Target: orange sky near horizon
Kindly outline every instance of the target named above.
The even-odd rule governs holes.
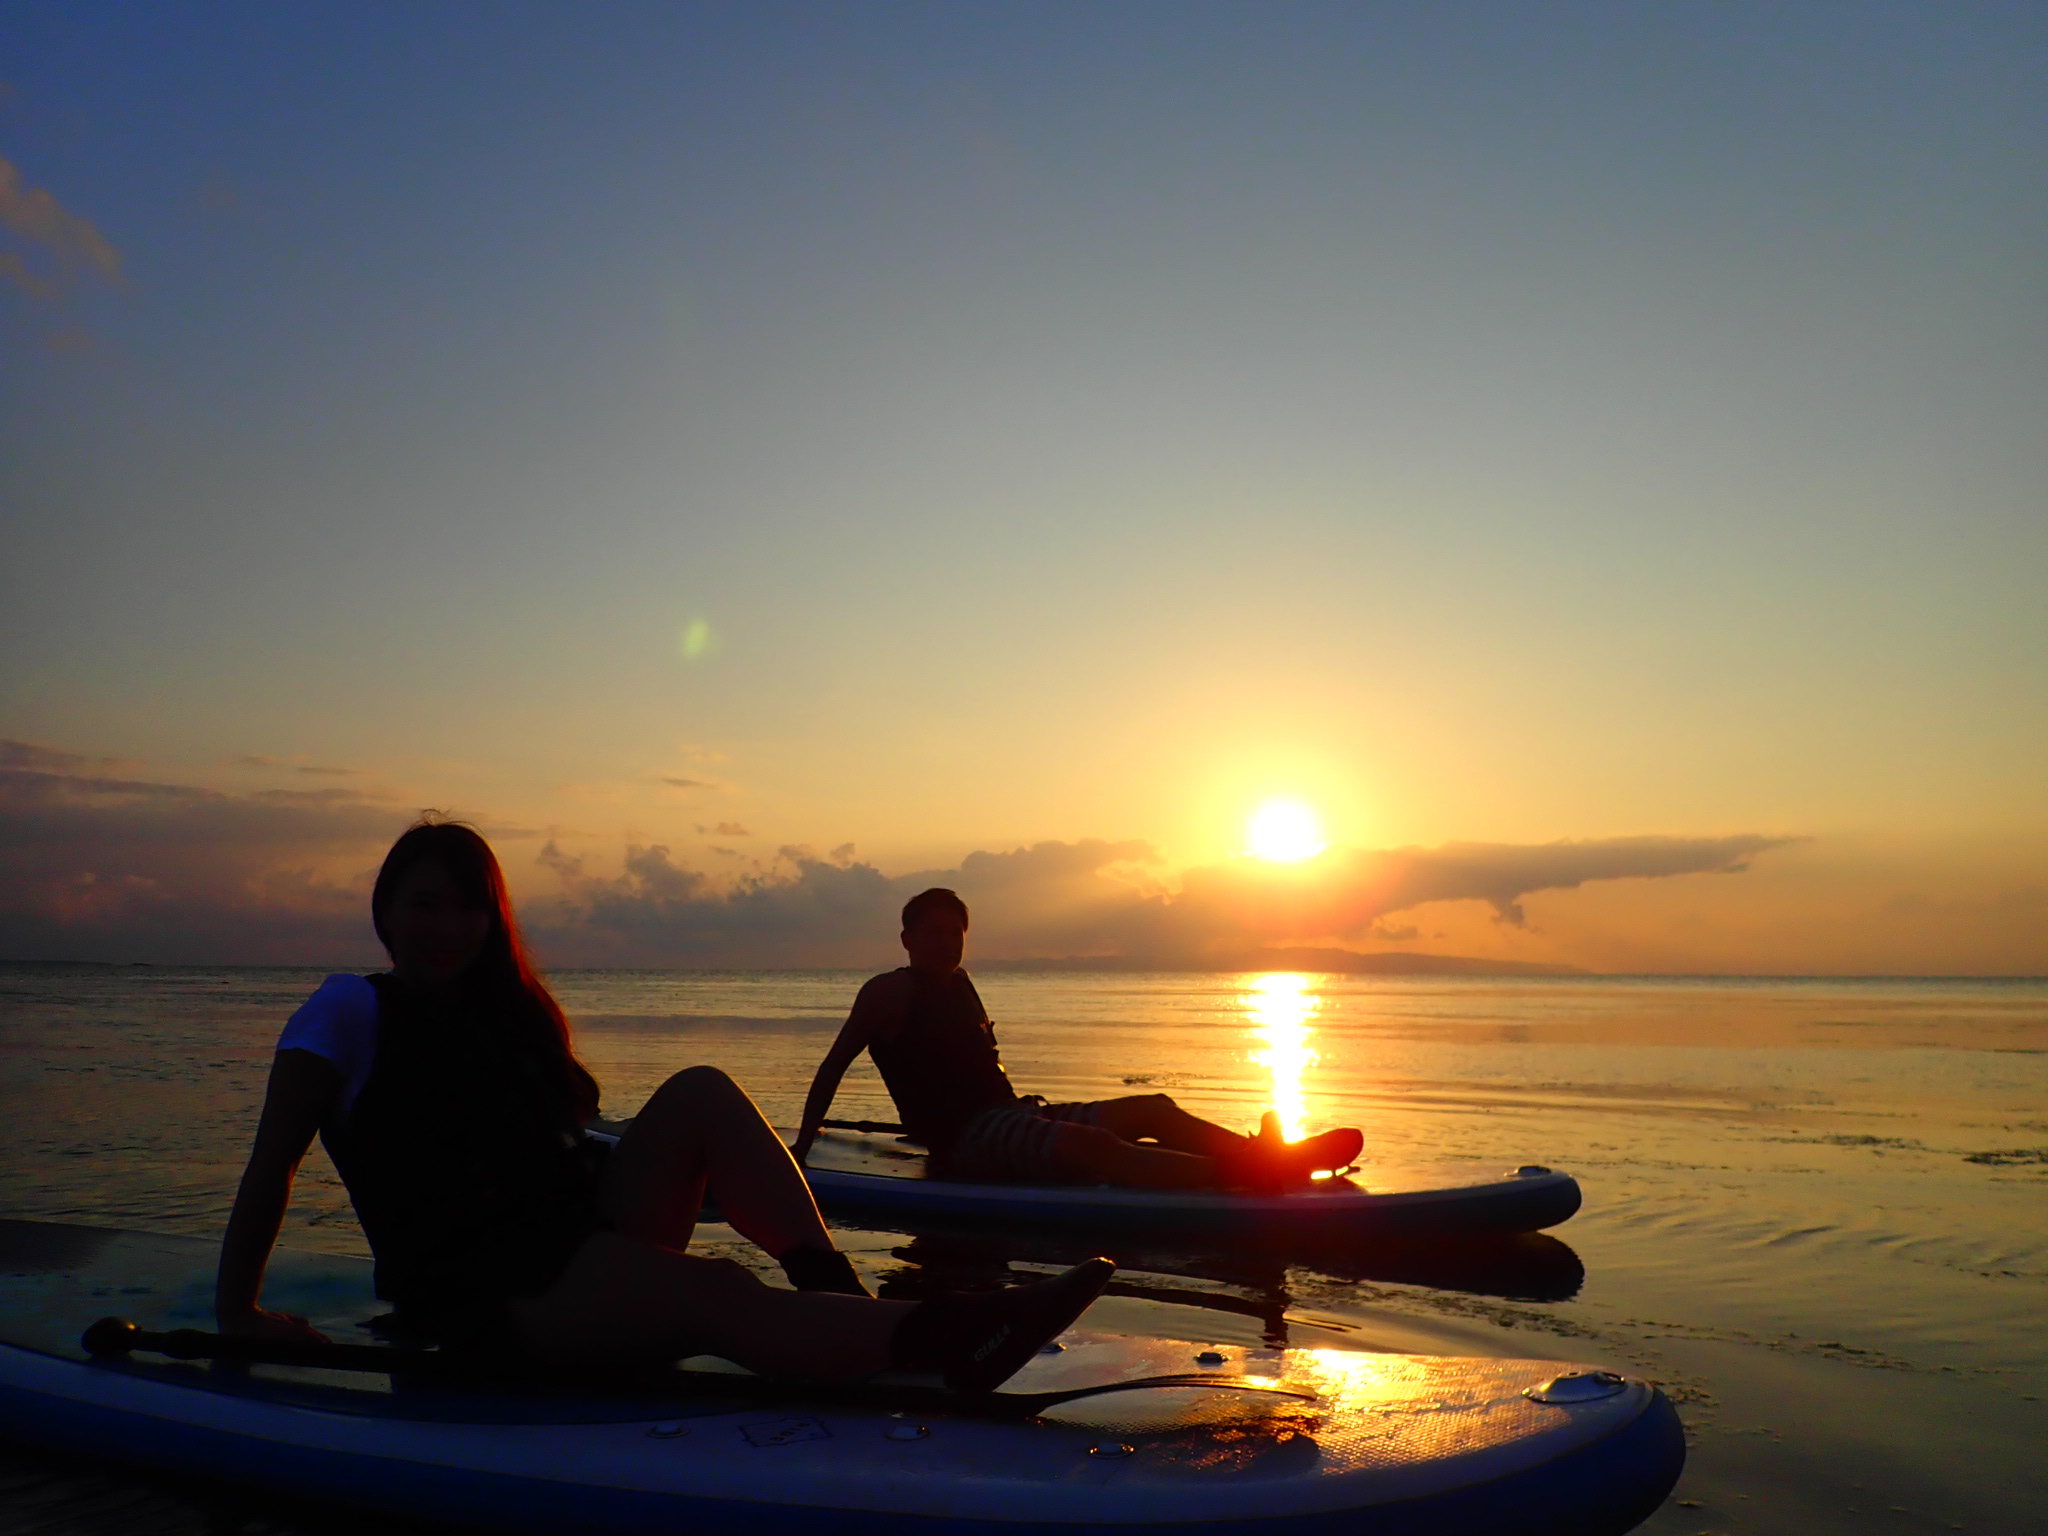
[[[465,8],[216,13],[117,2],[89,17],[45,6],[0,17],[0,956],[323,957],[361,940],[360,889],[383,844],[424,806],[476,818],[559,955],[615,964],[885,961],[899,883],[928,870],[980,888],[985,954],[1144,953],[1190,962],[1254,944],[1335,943],[1634,971],[2048,973],[2048,624],[2042,369],[2048,225],[2038,17],[1820,5],[1732,18],[1715,6],[904,8],[898,11],[622,4],[594,22],[539,6],[503,14],[483,49]],[[1275,798],[1313,807],[1329,846],[1284,887],[1245,859],[1252,815]]]

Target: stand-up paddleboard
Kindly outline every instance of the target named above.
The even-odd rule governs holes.
[[[1155,1231],[1224,1234],[1289,1233],[1341,1237],[1429,1238],[1537,1231],[1566,1221],[1581,1205],[1580,1189],[1571,1175],[1532,1165],[1505,1171],[1485,1166],[1375,1167],[1275,1195],[1225,1191],[1162,1191],[1107,1187],[961,1183],[924,1177],[924,1154],[890,1135],[825,1130],[814,1145],[803,1170],[821,1209],[878,1218],[1050,1225],[1131,1233]]]
[[[1646,1516],[1666,1495],[1683,1464],[1683,1439],[1670,1404],[1648,1384],[1558,1363],[1267,1349],[1072,1333],[994,1395],[969,1399],[917,1383],[824,1389],[747,1379],[743,1396],[705,1387],[706,1359],[625,1386],[480,1383],[437,1373],[173,1361],[141,1354],[93,1359],[78,1341],[93,1320],[116,1309],[150,1330],[208,1325],[216,1246],[208,1241],[0,1221],[0,1433],[25,1441],[400,1513],[510,1531],[806,1536],[1080,1536],[1086,1532],[1271,1536],[1622,1533]],[[357,1324],[376,1310],[366,1261],[278,1250],[265,1301],[308,1316],[338,1341],[367,1342]],[[1253,1390],[1093,1390],[1137,1378],[1212,1372]],[[1003,1411],[1026,1394],[1081,1394],[1021,1418]]]

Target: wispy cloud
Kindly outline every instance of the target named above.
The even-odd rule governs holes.
[[[1742,835],[1713,838],[1642,836],[1535,844],[1461,843],[1383,851],[1336,850],[1306,866],[1277,866],[1249,858],[1189,873],[1176,907],[1260,914],[1250,929],[1325,924],[1330,935],[1359,934],[1382,916],[1438,901],[1480,900],[1490,904],[1500,922],[1518,927],[1526,923],[1521,899],[1536,892],[1574,888],[1594,880],[1651,879],[1703,873],[1740,873],[1753,856],[1798,840],[1782,837]]]
[[[250,962],[373,959],[378,951],[366,921],[369,880],[389,843],[419,812],[383,793],[335,783],[235,792],[120,773],[121,761],[11,740],[0,742],[0,958]],[[533,835],[533,829],[485,816],[474,819],[495,840],[505,844]]]
[[[55,280],[38,274],[19,251],[0,249],[0,283],[12,285],[30,298],[42,302],[53,302],[61,295],[61,288]]]
[[[121,255],[90,220],[65,208],[48,190],[30,186],[18,167],[0,157],[0,226],[28,248],[25,252],[0,250],[0,281],[8,282],[34,300],[50,302],[60,299],[70,287],[93,277],[118,286],[123,276]],[[45,270],[39,272],[31,257],[39,257]]]
[[[138,766],[135,760],[82,754],[13,739],[0,739],[0,768],[26,769],[60,773],[95,771],[129,770]]]
[[[283,759],[261,754],[245,754],[229,760],[233,766],[275,769],[313,776],[332,777],[363,777],[364,770],[342,766],[310,764],[298,759]]]
[[[0,767],[0,954],[18,958],[241,960],[344,958],[366,952],[364,899],[377,854],[408,817],[388,803],[335,787],[235,795],[200,787],[87,773]]]

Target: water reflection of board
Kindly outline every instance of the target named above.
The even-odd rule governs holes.
[[[925,1178],[923,1152],[891,1136],[826,1130],[818,1138],[804,1169],[821,1208],[864,1215],[945,1221],[979,1220],[1135,1231],[1242,1233],[1273,1231],[1322,1236],[1412,1238],[1537,1231],[1565,1221],[1579,1209],[1581,1194],[1572,1176],[1536,1166],[1505,1172],[1486,1166],[1375,1167],[1283,1194],[1151,1191],[1092,1186],[973,1185]]]
[[[1648,1385],[1547,1363],[1297,1350],[1205,1350],[1200,1343],[1073,1334],[1009,1385],[1043,1391],[1204,1368],[1256,1376],[1313,1393],[1312,1399],[1184,1390],[1109,1393],[1009,1422],[942,1408],[910,1414],[793,1386],[775,1400],[740,1402],[654,1383],[626,1391],[494,1391],[418,1384],[375,1372],[88,1361],[75,1342],[87,1322],[116,1308],[149,1328],[207,1325],[216,1245],[207,1241],[0,1221],[0,1432],[12,1438],[413,1515],[505,1530],[895,1536],[908,1532],[1043,1536],[1105,1530],[1235,1536],[1274,1533],[1624,1532],[1662,1501],[1683,1463],[1682,1438],[1669,1404]],[[308,1315],[336,1338],[362,1340],[354,1324],[375,1310],[366,1261],[279,1250],[265,1294],[268,1304]]]

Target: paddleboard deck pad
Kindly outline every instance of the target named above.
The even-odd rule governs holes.
[[[1582,1194],[1572,1176],[1534,1165],[1506,1171],[1490,1166],[1369,1167],[1350,1176],[1318,1180],[1306,1188],[1270,1195],[1220,1191],[1168,1191],[1086,1186],[957,1183],[924,1177],[924,1154],[891,1136],[826,1130],[818,1136],[804,1171],[821,1209],[873,1218],[948,1222],[981,1221],[1137,1232],[1155,1231],[1224,1234],[1281,1233],[1339,1238],[1419,1239],[1532,1232],[1560,1224],[1578,1211]]]
[[[214,1242],[40,1223],[0,1222],[0,1430],[16,1440],[420,1517],[519,1532],[691,1533],[695,1536],[900,1536],[907,1532],[1032,1536],[1091,1533],[1442,1536],[1472,1532],[1591,1536],[1630,1529],[1662,1501],[1683,1466],[1683,1439],[1671,1406],[1651,1385],[1557,1362],[1445,1358],[1306,1349],[1256,1349],[1075,1331],[1029,1365],[1004,1391],[1052,1391],[1192,1370],[1258,1378],[1311,1396],[1179,1388],[1092,1395],[1019,1420],[864,1404],[843,1390],[745,1400],[690,1390],[686,1373],[623,1387],[528,1390],[415,1382],[378,1371],[89,1358],[77,1338],[94,1319],[116,1311],[151,1329],[210,1326]],[[367,1261],[279,1249],[265,1291],[266,1304],[306,1315],[337,1341],[365,1342],[360,1323],[377,1311]]]

